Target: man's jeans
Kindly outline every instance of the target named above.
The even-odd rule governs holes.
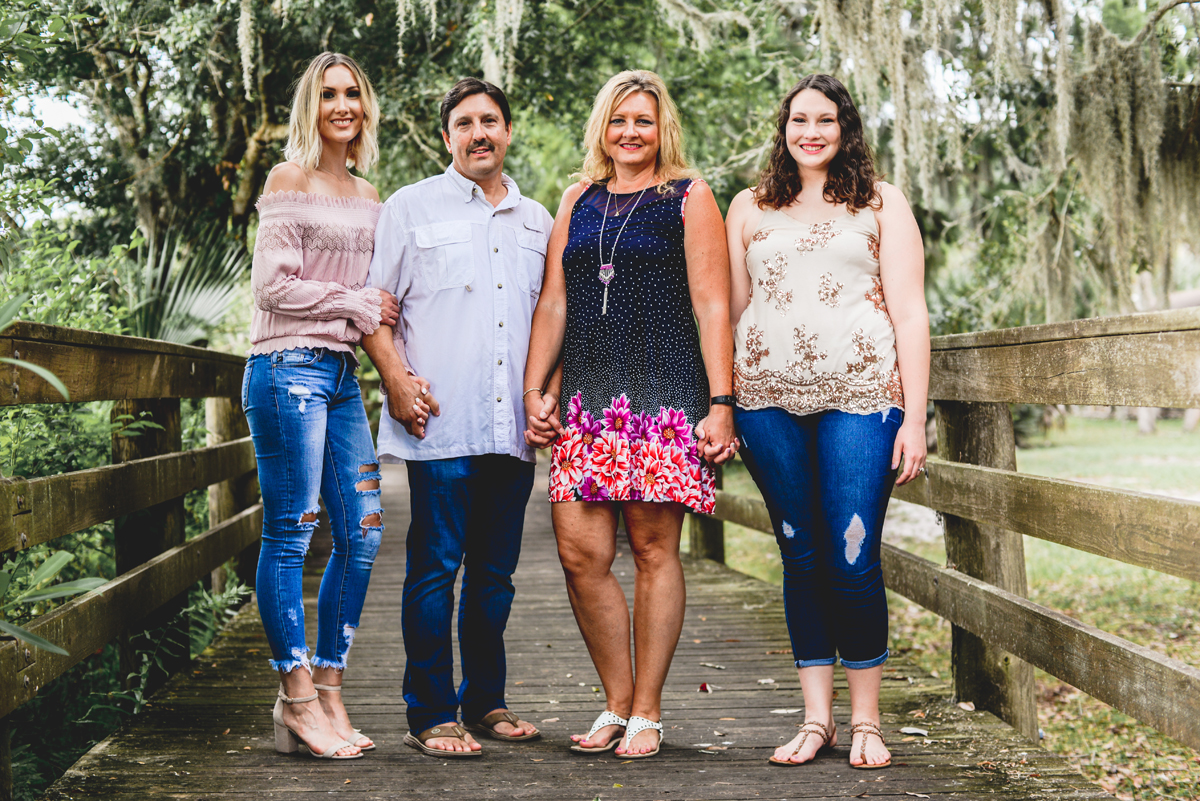
[[[503,637],[515,592],[511,577],[518,563],[526,505],[532,489],[535,465],[507,455],[490,454],[447,459],[407,462],[413,518],[407,539],[407,562],[402,604],[402,628],[407,660],[403,685],[409,728],[413,733],[456,720],[460,706],[464,721],[475,722],[494,709],[504,708],[506,665]],[[460,564],[464,566],[458,623],[463,682],[455,693],[451,636],[455,578]]]
[[[373,563],[381,541],[382,525],[364,526],[362,520],[381,511],[379,489],[358,489],[359,484],[381,478],[351,354],[326,350],[300,348],[249,357],[244,377],[242,399],[257,456],[264,520],[256,590],[260,613],[273,656],[270,667],[287,672],[309,664],[302,593],[303,562],[315,527],[319,493],[329,514],[334,546],[318,594],[317,648],[311,665],[343,669],[361,613]],[[301,518],[314,513],[311,523]]]
[[[833,410],[798,417],[777,406],[755,411],[734,407],[735,425],[744,445],[740,455],[762,493],[771,518],[782,557],[785,613],[797,668],[835,664],[839,654],[846,669],[865,669],[883,664],[887,658],[888,614],[880,561],[881,527],[897,472],[890,467],[894,442],[904,415],[898,408],[862,415]]]

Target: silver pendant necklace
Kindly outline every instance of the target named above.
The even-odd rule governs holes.
[[[607,196],[598,245],[598,250],[601,266],[598,275],[599,280],[604,286],[604,291],[602,305],[602,316],[606,315],[608,286],[615,276],[615,269],[613,263],[617,246],[624,229],[653,178],[652,174],[633,202],[627,207],[629,211],[619,230],[611,251],[609,261],[605,263],[603,255],[603,235],[607,219],[607,215],[613,194],[606,185]],[[620,205],[617,206],[617,217],[621,212]]]

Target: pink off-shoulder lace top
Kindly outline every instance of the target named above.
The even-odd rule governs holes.
[[[301,348],[322,348],[353,353],[355,344],[378,327],[381,318],[379,293],[365,286],[374,246],[374,232],[383,205],[375,201],[357,197],[337,197],[299,192],[277,192],[262,196],[257,203],[259,219],[252,269],[252,287],[255,306],[251,323],[251,355]]]

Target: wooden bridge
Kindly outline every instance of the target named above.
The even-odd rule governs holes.
[[[769,768],[764,760],[801,718],[801,704],[788,651],[779,590],[724,568],[720,520],[691,520],[687,618],[664,698],[666,744],[660,757],[640,762],[567,752],[567,733],[583,730],[604,702],[570,612],[555,555],[545,495],[534,490],[509,635],[509,704],[543,728],[544,740],[523,744],[487,743],[487,756],[473,764],[444,763],[403,748],[402,651],[398,619],[407,506],[402,469],[384,474],[387,529],[348,675],[347,700],[353,720],[381,744],[362,761],[330,764],[275,755],[268,716],[276,680],[265,667],[266,643],[252,606],[205,653],[182,669],[141,714],[86,755],[50,790],[49,798],[140,798],[297,797],[334,792],[368,799],[438,794],[461,797],[715,799],[863,797],[1090,798],[1104,795],[1036,743],[1031,663],[1194,747],[1200,747],[1200,671],[1026,601],[1021,534],[1035,536],[1193,580],[1200,580],[1200,504],[1016,474],[1009,402],[1200,407],[1200,311],[1186,310],[935,339],[931,391],[937,410],[941,459],[929,461],[929,479],[899,494],[944,512],[949,567],[938,566],[894,548],[884,550],[888,585],[953,622],[953,684],[932,679],[898,658],[889,662],[882,701],[883,723],[896,764],[885,772],[852,771],[845,744],[799,770]],[[107,642],[164,617],[188,588],[237,556],[240,574],[250,579],[261,515],[253,474],[253,454],[237,404],[243,360],[211,351],[19,323],[0,334],[0,356],[26,359],[56,372],[77,401],[118,400],[117,412],[151,412],[165,431],[116,448],[112,467],[0,485],[0,552],[23,549],[138,510],[150,511],[117,527],[118,578],[28,624],[32,631],[67,648],[65,658],[10,640],[0,645],[0,718]],[[207,396],[209,448],[179,453],[179,399]],[[183,493],[209,486],[212,529],[184,543],[179,519]],[[14,369],[0,405],[59,402],[56,392],[31,373]],[[716,517],[767,529],[762,502],[722,494]],[[8,736],[0,736],[0,800],[12,794],[8,764]],[[843,682],[834,712],[845,738],[849,712]],[[631,591],[633,564],[625,552],[615,568]],[[979,711],[965,711],[950,701],[972,700]]]

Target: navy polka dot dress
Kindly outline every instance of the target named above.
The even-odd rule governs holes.
[[[568,433],[554,445],[549,500],[680,502],[695,511],[712,512],[715,500],[713,473],[697,452],[693,426],[708,413],[709,393],[689,291],[684,250],[684,216],[691,179],[671,182],[663,193],[652,187],[644,193],[610,194],[602,183],[589,187],[575,203],[563,258],[567,303],[561,419]],[[614,265],[605,307],[600,271],[603,264]]]

